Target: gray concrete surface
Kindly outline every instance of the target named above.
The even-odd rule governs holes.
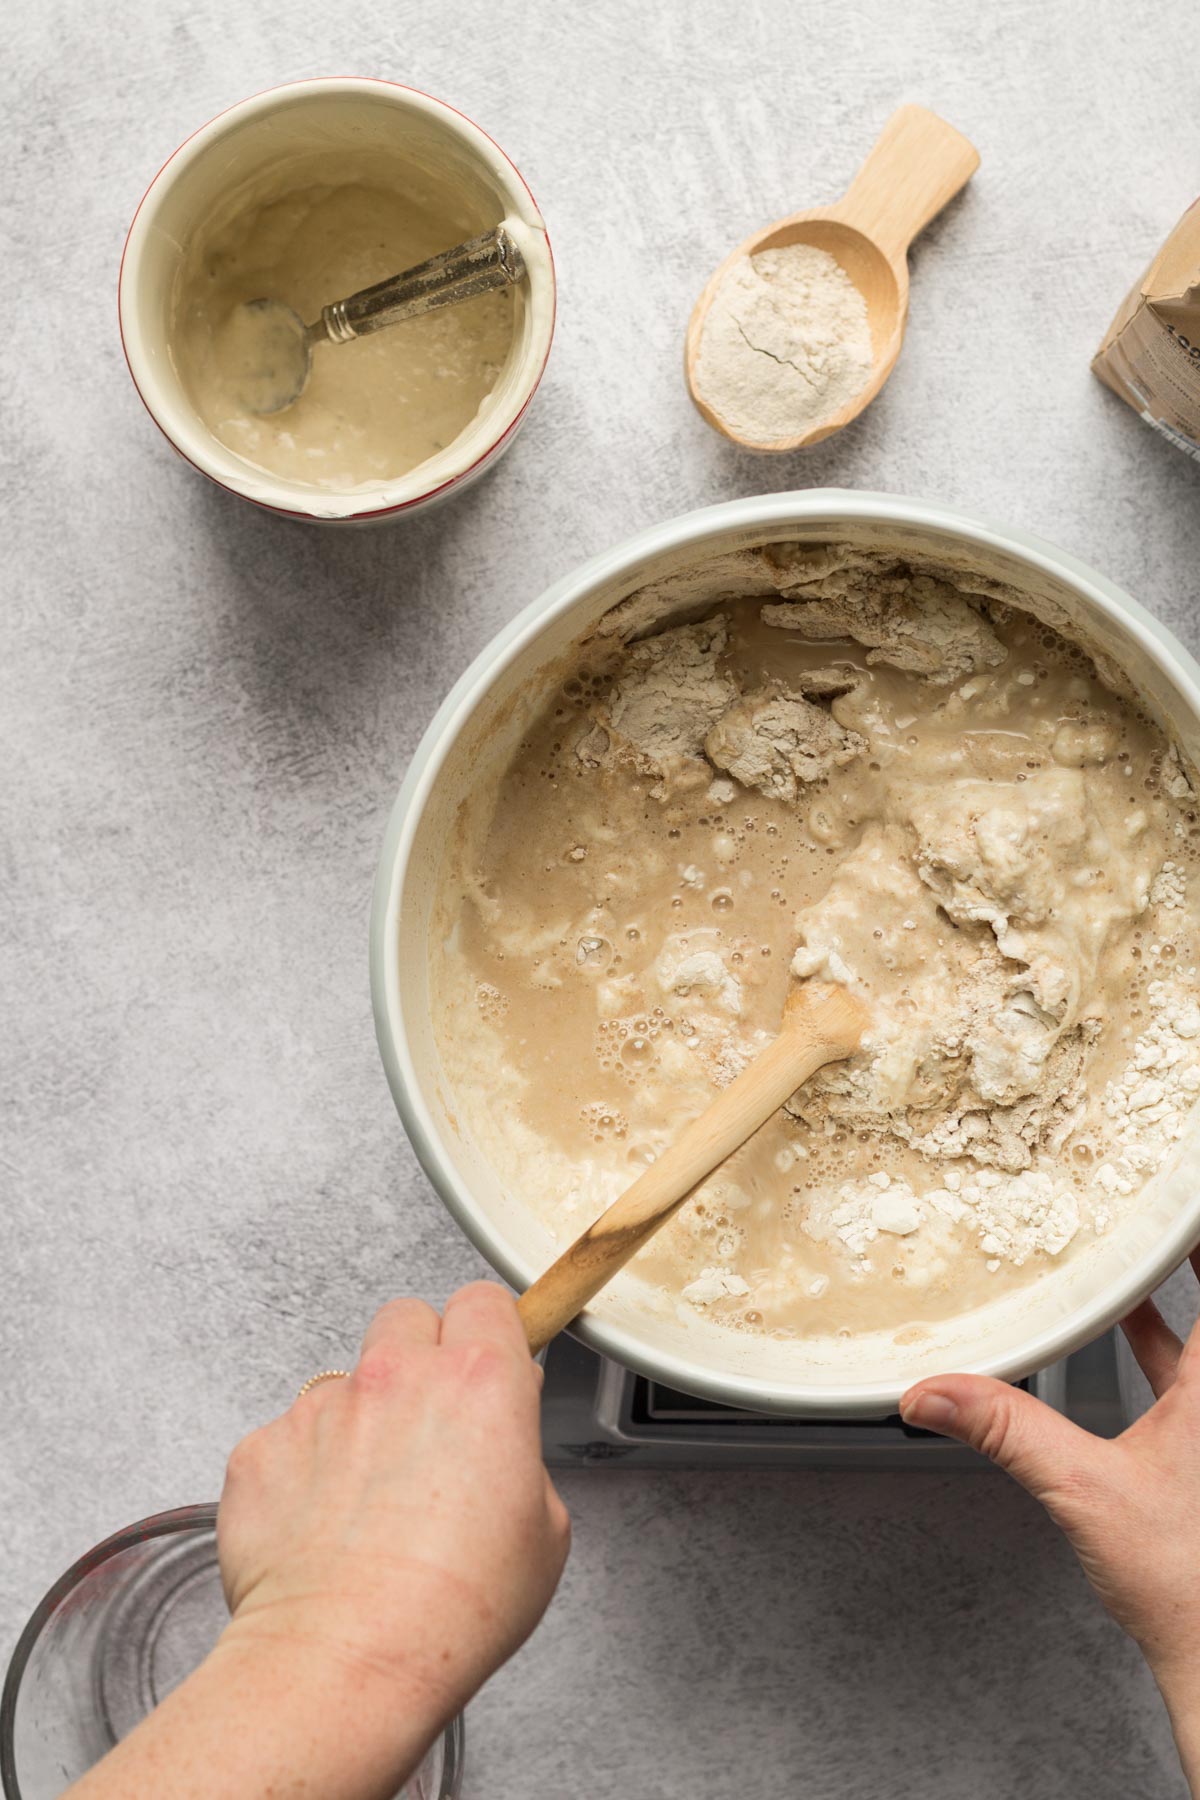
[[[447,684],[502,622],[565,568],[646,523],[706,501],[777,487],[846,484],[939,497],[1053,537],[1125,584],[1197,650],[1198,471],[1091,381],[1087,360],[1122,293],[1193,193],[1200,68],[1166,0],[814,4],[498,5],[489,0],[337,11],[308,0],[116,0],[106,9],[63,0],[14,14],[5,53],[4,514],[0,735],[3,746],[0,1320],[0,1653],[52,1577],[83,1548],[133,1516],[218,1492],[226,1449],[317,1367],[345,1358],[375,1303],[403,1288],[440,1300],[480,1264],[450,1225],[407,1149],[376,1058],[365,977],[368,896],[384,820],[409,754]],[[603,1474],[566,1482],[577,1542],[564,1588],[539,1636],[471,1710],[469,1799],[875,1800],[1166,1799],[1182,1789],[1153,1685],[1036,1509],[999,1478],[634,1478]],[[560,327],[549,373],[523,440],[494,476],[451,507],[386,534],[321,534],[260,515],[214,491],[168,454],[130,389],[116,333],[114,280],[123,234],[146,181],[182,136],[229,101],[289,76],[385,73],[452,99],[495,133],[526,173],[548,218],[561,276]],[[892,106],[911,97],[941,109],[979,144],[982,170],[915,253],[909,342],[889,387],[863,420],[830,445],[781,463],[739,457],[692,414],[680,383],[680,342],[690,303],[716,259],[758,221],[837,195]]]

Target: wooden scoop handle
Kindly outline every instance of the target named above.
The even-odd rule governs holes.
[[[832,209],[838,217],[874,240],[892,261],[902,260],[913,240],[971,177],[981,160],[973,145],[957,130],[933,112],[919,105],[906,105],[893,114],[841,202]]]
[[[536,1354],[570,1321],[676,1211],[703,1180],[750,1137],[821,1065],[848,1056],[862,1034],[863,1009],[845,990],[820,990],[817,1005],[788,1007],[780,1035],[697,1117],[644,1173],[527,1290],[517,1303],[532,1352]]]

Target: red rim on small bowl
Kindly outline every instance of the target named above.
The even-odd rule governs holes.
[[[325,523],[358,523],[392,517],[437,503],[474,481],[506,451],[523,423],[548,361],[556,321],[556,282],[553,255],[539,208],[522,174],[490,135],[459,109],[412,86],[375,77],[321,78],[283,84],[261,91],[224,109],[188,136],[161,166],[139,201],[124,242],[118,278],[118,322],[122,347],[133,384],[149,416],[177,454],[214,484],[263,509],[285,516]],[[143,340],[138,310],[141,257],[154,224],[150,212],[194,162],[238,125],[304,99],[359,96],[367,100],[395,99],[399,110],[437,120],[474,158],[505,200],[508,214],[525,223],[534,255],[526,255],[531,293],[531,326],[524,354],[525,374],[512,403],[498,414],[494,434],[479,432],[481,443],[469,461],[434,483],[393,500],[387,490],[411,483],[417,469],[382,488],[378,504],[368,503],[374,489],[328,495],[324,506],[303,498],[304,490],[245,463],[244,481],[235,470],[241,459],[214,440],[182,396],[167,397],[175,378],[162,379]],[[456,443],[477,430],[469,425]]]

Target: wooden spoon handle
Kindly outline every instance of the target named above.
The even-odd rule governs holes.
[[[752,1135],[778,1107],[824,1063],[847,1055],[847,1046],[816,1035],[801,1020],[786,1029],[696,1118],[643,1174],[555,1262],[520,1298],[518,1305],[532,1353],[539,1352],[678,1209],[698,1184]]]
[[[837,216],[874,239],[892,260],[903,259],[911,242],[962,187],[980,164],[979,153],[963,135],[933,112],[917,105],[907,105],[894,112],[842,201],[833,209]]]

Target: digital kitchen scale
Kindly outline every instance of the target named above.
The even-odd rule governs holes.
[[[744,1411],[681,1393],[603,1357],[564,1333],[551,1344],[546,1355],[542,1418],[543,1453],[548,1466],[557,1469],[611,1467],[655,1469],[677,1468],[916,1469],[984,1469],[992,1466],[978,1454],[952,1440],[906,1425],[897,1413],[885,1418],[786,1418]],[[1085,1428],[1104,1437],[1116,1436],[1127,1424],[1119,1386],[1115,1334],[1111,1332],[1019,1384]]]

